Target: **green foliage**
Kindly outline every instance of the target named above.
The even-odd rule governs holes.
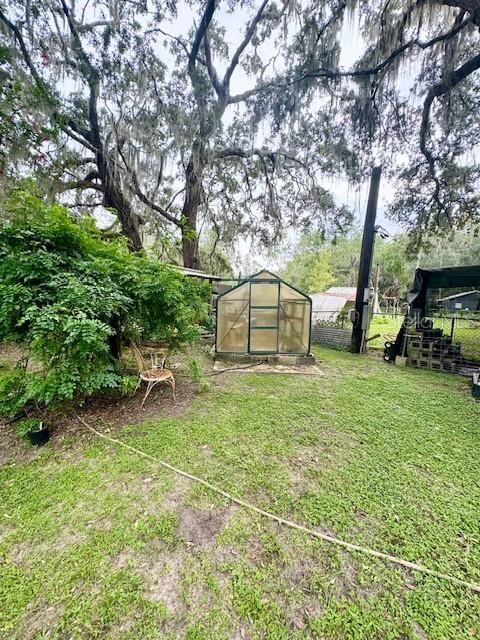
[[[193,356],[188,359],[187,366],[188,375],[191,377],[194,382],[198,383],[198,389],[200,393],[207,393],[211,387],[210,383],[207,379],[201,360],[198,358]]]
[[[26,377],[24,368],[19,366],[15,367],[10,367],[4,364],[0,370],[0,415],[14,416],[24,405],[28,400],[26,385]]]
[[[202,366],[198,358],[191,357],[188,362],[188,372],[191,378],[196,382],[200,382],[203,376],[203,371]]]
[[[326,249],[320,234],[308,234],[302,237],[294,251],[293,256],[282,271],[282,276],[287,280],[305,292],[314,293],[322,292],[334,283],[335,277],[332,271],[331,261],[332,257],[331,251]]]
[[[138,380],[138,376],[130,375],[123,375],[120,388],[122,394],[127,395],[135,390]]]
[[[209,381],[205,379],[204,379],[200,381],[198,389],[200,393],[208,393],[211,389],[211,385]]]
[[[37,418],[28,418],[21,421],[16,425],[15,431],[19,437],[25,437],[29,431],[37,430],[40,427],[41,423]]]
[[[10,339],[27,344],[29,356],[41,365],[41,371],[24,377],[22,391],[23,399],[9,387],[6,396],[13,412],[17,402],[32,400],[47,403],[70,399],[80,395],[91,395],[98,391],[122,387],[122,373],[116,353],[118,345],[132,336],[166,341],[171,348],[179,347],[182,343],[194,340],[198,333],[198,324],[206,316],[209,287],[187,279],[169,267],[144,256],[130,254],[123,242],[102,240],[91,217],[75,223],[62,206],[46,204],[29,191],[18,191],[13,193],[5,207],[4,217],[6,221],[0,231],[0,340]]]
[[[471,233],[457,232],[451,235],[450,243],[445,243],[444,239],[439,237],[424,238],[425,249],[419,255],[411,256],[410,251],[410,243],[408,235],[397,235],[386,241],[377,236],[375,240],[375,247],[372,268],[373,274],[377,263],[380,269],[379,290],[381,296],[399,297],[404,300],[413,280],[414,272],[417,265],[426,268],[477,264],[480,247],[480,238]],[[325,243],[318,234],[308,234],[301,237],[281,273],[286,279],[305,291],[316,293],[324,291],[331,286],[356,286],[357,282],[361,243],[361,233],[339,238],[333,243]]]

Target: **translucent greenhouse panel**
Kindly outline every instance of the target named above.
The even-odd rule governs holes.
[[[271,273],[265,270],[264,270],[252,277],[251,276],[251,280],[264,279],[270,279],[277,280],[277,277]]]
[[[243,300],[247,302],[249,301],[249,285],[250,284],[246,283],[232,289],[221,296],[220,301],[227,300]]]
[[[303,301],[289,302],[280,302],[279,325],[279,335],[278,340],[280,353],[286,353],[307,354],[309,349],[310,331],[310,302],[304,298]]]
[[[227,293],[218,299],[217,316],[217,337],[216,348],[218,352],[230,353],[234,352],[239,353],[247,353],[248,345],[249,320],[248,315],[249,306],[248,299],[249,289],[248,285],[244,285]]]
[[[273,352],[277,352],[277,329],[256,329],[252,328],[250,335],[250,350],[252,353]]]
[[[251,308],[250,315],[250,320],[251,326],[266,327],[276,327],[278,322],[278,308],[268,309]]]
[[[277,282],[273,283],[258,283],[252,282],[251,285],[251,306],[278,306],[278,292],[279,288]]]
[[[295,301],[300,300],[308,302],[308,298],[305,295],[282,282],[280,285],[280,302],[289,301]]]

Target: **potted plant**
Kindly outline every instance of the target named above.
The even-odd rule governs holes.
[[[49,441],[50,435],[49,427],[43,423],[43,421],[37,418],[29,418],[24,420],[18,425],[17,432],[19,435],[27,437],[33,445],[41,446]]]

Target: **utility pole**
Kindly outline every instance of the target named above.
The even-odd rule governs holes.
[[[367,207],[364,226],[360,259],[355,306],[355,314],[352,331],[351,351],[354,353],[361,353],[363,348],[365,334],[368,329],[369,320],[368,315],[368,310],[370,295],[370,275],[374,244],[376,212],[377,208],[381,170],[381,165],[373,168],[371,177]]]

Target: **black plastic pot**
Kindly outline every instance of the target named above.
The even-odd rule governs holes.
[[[35,445],[40,446],[44,444],[49,441],[50,436],[49,427],[41,422],[37,427],[27,432],[27,436],[32,444]]]

